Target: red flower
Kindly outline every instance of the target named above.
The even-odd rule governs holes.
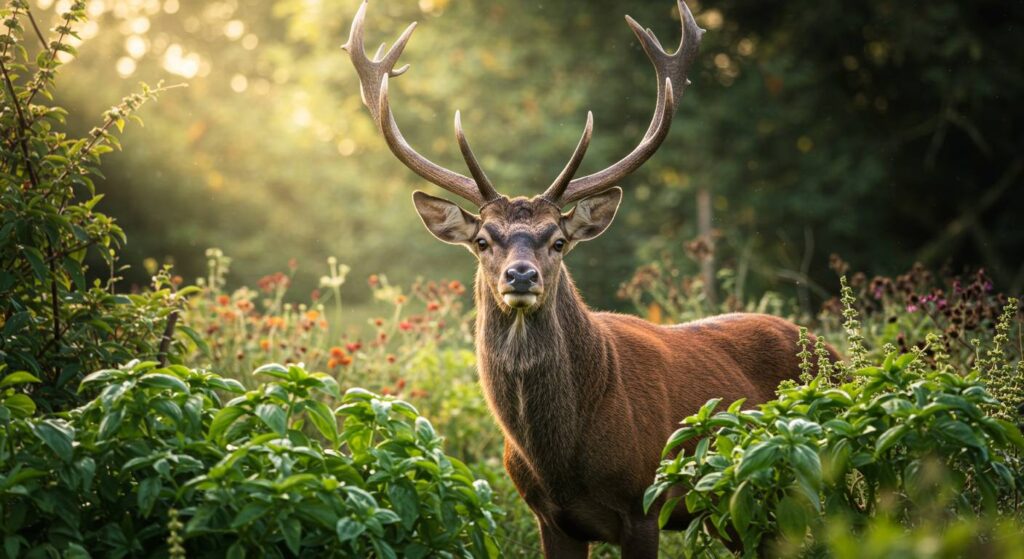
[[[362,345],[358,342],[350,342],[346,344],[346,350],[350,353],[354,353],[361,349]]]
[[[413,329],[413,325],[408,321],[403,321],[399,323],[399,329],[407,332],[412,330]]]

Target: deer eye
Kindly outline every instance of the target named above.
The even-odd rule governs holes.
[[[487,249],[489,245],[486,239],[482,238],[478,238],[476,241],[479,250],[482,251]]]
[[[567,242],[563,239],[558,239],[553,245],[553,249],[557,252],[562,252],[566,243]]]

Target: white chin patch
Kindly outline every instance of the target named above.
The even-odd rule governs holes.
[[[537,300],[537,295],[528,293],[524,294],[514,293],[507,293],[502,296],[503,300],[508,307],[517,308],[526,308],[534,305]]]

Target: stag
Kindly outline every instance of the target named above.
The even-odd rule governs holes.
[[[620,545],[625,558],[656,558],[658,547],[657,505],[647,515],[642,508],[643,491],[652,483],[664,443],[680,421],[711,398],[742,399],[753,405],[771,399],[779,382],[797,375],[797,325],[763,314],[734,313],[674,326],[659,326],[632,316],[590,310],[582,300],[563,261],[576,245],[601,235],[612,222],[623,195],[616,183],[648,161],[665,139],[703,35],[683,0],[677,0],[682,28],[681,46],[669,55],[652,31],[625,17],[654,67],[659,84],[653,119],[636,148],[613,165],[587,176],[574,178],[592,137],[593,117],[588,113],[582,137],[565,167],[543,193],[531,198],[502,196],[481,168],[462,130],[459,112],[455,113],[455,135],[471,177],[435,165],[409,145],[399,129],[389,103],[388,81],[405,73],[409,66],[395,67],[416,25],[409,25],[390,49],[380,48],[372,59],[364,52],[365,1],[353,21],[346,48],[358,74],[363,101],[395,156],[419,176],[476,205],[474,214],[451,202],[416,190],[413,203],[427,229],[443,242],[465,246],[479,261],[475,284],[477,354],[479,374],[488,404],[505,435],[504,465],[516,488],[537,517],[545,558],[587,557],[590,542],[602,541]],[[689,522],[681,506],[668,525],[677,529]]]

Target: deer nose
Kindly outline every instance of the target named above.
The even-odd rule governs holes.
[[[505,273],[506,279],[509,285],[516,291],[528,292],[530,288],[536,284],[539,277],[539,272],[529,264],[519,263],[508,268]]]

